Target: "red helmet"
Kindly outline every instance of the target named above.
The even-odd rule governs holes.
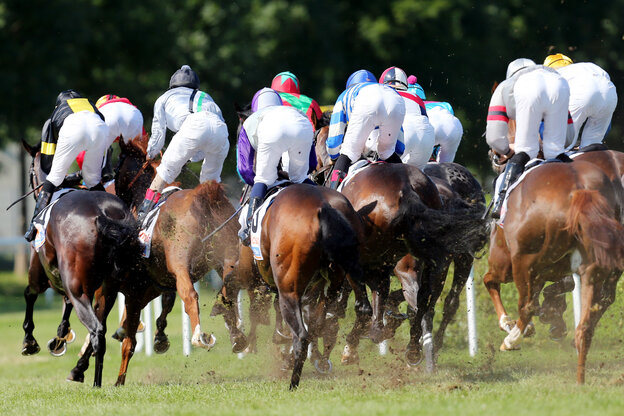
[[[278,74],[272,79],[271,89],[275,90],[279,92],[288,93],[293,93],[300,94],[299,82],[296,76],[292,72],[286,71]]]
[[[380,78],[379,82],[383,84],[388,85],[396,89],[401,90],[408,90],[408,85],[407,76],[405,72],[401,69],[397,67],[390,67],[383,72]]]

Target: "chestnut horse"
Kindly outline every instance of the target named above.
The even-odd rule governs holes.
[[[295,184],[287,187],[276,196],[262,220],[261,241],[262,260],[256,260],[259,272],[266,283],[277,289],[281,314],[291,331],[293,352],[292,360],[293,368],[290,385],[291,390],[298,386],[310,338],[324,337],[324,356],[327,360],[335,342],[338,328],[337,321],[338,295],[346,274],[352,281],[360,282],[362,278],[359,252],[363,229],[361,220],[347,199],[338,192],[322,187],[304,184]],[[310,307],[302,316],[303,303]]]
[[[40,289],[47,286],[47,281],[70,301],[80,320],[90,333],[90,346],[71,373],[67,380],[82,382],[92,352],[96,358],[94,381],[94,387],[101,387],[104,354],[106,350],[106,319],[114,303],[122,281],[133,282],[133,276],[129,272],[132,261],[139,252],[133,238],[136,233],[136,223],[126,205],[116,196],[102,192],[76,190],[60,198],[50,211],[50,217],[46,230],[46,240],[37,252],[32,248],[29,271],[29,285],[25,292],[27,305],[24,327],[26,333],[25,342],[31,345],[27,350],[37,343],[32,336],[32,308]],[[24,142],[24,146],[33,158],[30,175],[31,186],[35,189],[46,178],[40,167],[40,146],[32,147]],[[72,309],[66,300],[63,322],[67,320]],[[59,328],[59,338],[70,329],[62,324]],[[92,305],[95,297],[96,305]]]
[[[218,271],[226,283],[234,278],[238,254],[238,223],[234,220],[230,221],[210,239],[203,243],[202,238],[222,224],[234,214],[235,210],[225,195],[222,185],[213,181],[208,181],[192,189],[175,192],[162,204],[152,238],[151,255],[141,263],[150,279],[143,297],[126,298],[126,310],[127,318],[123,324],[126,336],[122,345],[122,364],[117,384],[124,384],[128,362],[133,353],[136,342],[135,337],[141,309],[151,300],[159,294],[176,290],[184,302],[185,311],[189,316],[193,330],[192,345],[208,349],[214,345],[215,337],[202,332],[200,326],[198,296],[192,285],[213,269]],[[141,199],[155,174],[153,163],[147,163],[145,150],[146,138],[121,144],[121,163],[116,174],[115,185],[117,194],[134,207]],[[232,336],[234,349],[244,348],[243,334],[239,331]],[[226,326],[236,328],[235,317],[229,321],[226,315]],[[163,330],[167,320],[162,319],[157,325],[157,331]],[[164,332],[157,332],[156,337],[164,338]]]
[[[484,279],[500,315],[498,293],[489,283],[505,281],[504,275],[511,273],[519,294],[518,306],[519,318],[501,346],[501,350],[517,349],[524,331],[539,307],[539,295],[547,281],[557,281],[577,268],[581,276],[582,308],[581,319],[575,333],[575,344],[578,352],[577,383],[583,383],[585,378],[585,365],[595,326],[608,306],[614,301],[616,285],[624,267],[624,229],[619,221],[620,204],[612,181],[595,165],[579,160],[572,163],[548,163],[527,173],[525,179],[509,194],[503,234],[498,230],[493,232],[490,248],[489,269]]]

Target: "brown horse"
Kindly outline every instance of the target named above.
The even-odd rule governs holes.
[[[292,361],[293,369],[290,388],[294,390],[298,386],[310,338],[324,337],[324,356],[327,360],[335,343],[337,331],[337,298],[346,273],[351,280],[358,282],[362,280],[359,252],[363,229],[361,220],[347,199],[339,193],[322,187],[303,184],[289,185],[278,194],[268,209],[262,221],[261,242],[262,260],[256,260],[260,274],[267,284],[277,289],[281,314],[291,331],[293,351]],[[301,314],[303,305],[309,306],[308,313]]]
[[[234,278],[238,256],[238,225],[235,220],[229,222],[209,240],[203,243],[202,238],[229,219],[236,212],[225,195],[222,185],[209,180],[193,189],[175,192],[162,205],[152,238],[151,256],[141,263],[149,277],[143,297],[126,298],[126,308],[127,318],[124,324],[125,336],[122,347],[122,364],[117,384],[124,384],[128,362],[133,353],[136,342],[135,337],[141,309],[152,299],[163,292],[176,291],[183,300],[186,312],[189,316],[193,330],[192,345],[208,349],[214,345],[215,337],[202,332],[200,326],[198,296],[192,285],[212,269],[217,269],[226,283]],[[140,144],[133,140],[127,145],[121,144],[121,162],[116,175],[115,184],[118,195],[134,207],[144,194],[155,173],[153,164],[146,163],[145,142],[144,138]],[[244,348],[243,334],[239,331],[231,336],[235,349]],[[156,338],[164,338],[164,317],[157,325]],[[235,316],[229,322],[226,316],[226,325],[236,328]],[[232,309],[231,302],[227,306]]]
[[[539,307],[539,295],[547,281],[557,281],[578,267],[581,278],[582,302],[581,320],[576,330],[575,343],[578,353],[577,382],[583,384],[585,377],[585,365],[595,326],[606,309],[615,300],[615,287],[624,267],[624,230],[619,220],[620,205],[612,181],[595,165],[582,161],[570,163],[548,163],[528,173],[509,196],[507,216],[504,220],[504,234],[499,231],[493,232],[490,248],[489,268],[484,280],[497,307],[502,306],[496,288],[490,283],[505,281],[504,275],[512,275],[519,294],[519,319],[501,346],[501,350],[515,349],[520,344],[524,330]]]
[[[136,223],[127,207],[118,197],[102,192],[76,190],[60,198],[50,211],[50,218],[46,230],[46,240],[37,252],[32,248],[29,272],[29,286],[26,291],[27,310],[24,328],[26,333],[25,342],[35,341],[32,337],[32,307],[40,288],[47,286],[46,280],[70,301],[80,320],[90,332],[90,347],[72,371],[67,380],[83,382],[89,358],[93,353],[96,358],[94,386],[101,386],[103,360],[106,349],[105,335],[106,329],[106,318],[113,305],[122,281],[134,281],[129,272],[132,257],[139,253],[133,238],[136,232]],[[24,146],[33,158],[30,177],[33,190],[45,179],[39,163],[40,147],[31,147],[24,142]],[[71,308],[66,301],[64,320],[68,319]],[[59,336],[69,329],[59,327]],[[91,306],[97,290],[96,307]]]

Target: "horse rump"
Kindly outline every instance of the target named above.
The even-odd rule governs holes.
[[[103,214],[97,216],[95,220],[97,230],[104,243],[102,246],[108,248],[107,258],[112,259],[115,267],[118,271],[125,265],[135,260],[140,257],[140,246],[138,238],[138,224],[133,218],[129,216],[120,220],[111,218]]]
[[[572,234],[583,246],[587,255],[592,257],[599,267],[607,269],[624,269],[624,227],[615,219],[614,210],[605,197],[597,190],[580,189],[572,192],[570,204],[566,219],[565,229]]]

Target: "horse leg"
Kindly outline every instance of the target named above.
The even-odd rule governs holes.
[[[420,343],[420,339],[422,335],[422,319],[424,315],[424,308],[419,307],[423,302],[419,297],[424,297],[423,290],[421,290],[423,273],[417,273],[421,268],[421,264],[417,262],[415,256],[407,255],[398,262],[395,268],[395,273],[401,283],[404,297],[408,303],[407,313],[410,326],[410,340],[408,343],[406,351],[406,359],[409,366],[417,366],[422,360],[422,352]]]
[[[156,321],[156,331],[154,337],[154,351],[159,354],[165,353],[170,348],[170,343],[166,334],[165,331],[167,324],[167,317],[174,305],[176,297],[176,293],[172,291],[162,293],[161,297],[162,309],[161,313]]]
[[[188,272],[185,265],[178,264],[168,269],[172,270],[176,270],[175,274],[177,292],[184,302],[184,308],[190,319],[191,328],[193,328],[193,334],[191,340],[192,346],[199,347],[209,350],[216,344],[216,338],[213,334],[208,335],[201,330],[198,295],[194,288]]]
[[[433,330],[433,322],[435,311],[435,306],[440,296],[443,289],[450,262],[448,258],[438,261],[428,262],[423,274],[422,289],[426,289],[429,291],[424,308],[424,314],[421,323],[423,330],[423,346],[425,350],[427,358],[427,371],[435,371],[435,359],[434,355],[435,347],[432,334]]]
[[[369,329],[372,313],[372,307],[368,299],[365,285],[358,280],[352,279],[350,275],[347,275],[347,280],[351,289],[353,289],[355,300],[355,307],[356,319],[352,329],[346,338],[346,343],[341,358],[341,363],[346,365],[359,363],[359,356],[357,350],[360,340],[368,327]],[[347,301],[348,295],[345,295],[345,288],[341,296],[345,305]]]
[[[34,355],[40,351],[40,347],[34,337],[33,332],[35,327],[33,317],[34,306],[39,294],[44,292],[48,288],[47,278],[45,278],[45,273],[37,255],[33,248],[31,254],[28,275],[29,283],[24,292],[24,296],[26,304],[25,313],[25,317],[23,323],[23,329],[25,334],[22,347],[22,355]]]
[[[276,322],[272,339],[275,344],[286,344],[292,342],[292,336],[289,332],[287,327],[286,329],[283,325],[284,321],[281,309],[281,305],[279,299],[279,294],[275,296],[273,306],[274,306]]]
[[[515,325],[515,321],[509,317],[502,302],[500,295],[500,285],[505,282],[496,275],[492,267],[490,267],[484,276],[483,282],[486,287],[494,305],[498,320],[498,324],[500,329],[505,332],[510,333]]]
[[[543,292],[544,297],[540,311],[540,322],[550,325],[549,336],[554,340],[559,340],[565,337],[567,333],[567,327],[565,321],[562,316],[567,307],[565,296],[566,293],[574,290],[574,280],[572,276],[565,276],[564,278],[546,287]]]
[[[434,345],[436,354],[442,348],[444,340],[444,334],[448,325],[453,319],[459,307],[461,293],[467,281],[473,262],[472,256],[463,254],[454,257],[454,273],[452,286],[445,299],[442,318],[439,327],[434,336]]]
[[[322,373],[331,373],[333,366],[330,359],[331,353],[336,345],[339,328],[338,317],[342,307],[339,303],[339,299],[341,292],[343,279],[334,277],[333,282],[340,282],[342,283],[330,285],[326,294],[324,303],[325,307],[323,311],[324,318],[322,323],[323,327],[322,333],[323,341],[323,350],[322,361],[314,363],[316,370]]]
[[[266,326],[269,322],[269,311],[273,302],[273,294],[266,285],[261,284],[254,288],[249,288],[248,293],[250,300],[249,316],[250,318],[250,330],[247,338],[248,346],[245,350],[249,353],[257,353],[257,327],[262,324]],[[274,338],[272,342],[276,342]]]
[[[285,293],[280,290],[279,302],[280,308],[284,319],[290,328],[293,335],[292,340],[294,363],[289,390],[293,390],[298,387],[304,362],[307,355],[308,339],[308,334],[303,322],[300,304],[300,297],[295,293]]]
[[[122,342],[121,351],[121,363],[117,381],[116,381],[115,386],[121,386],[125,384],[129,362],[134,353],[136,345],[136,335],[140,320],[140,315],[141,311],[148,302],[137,302],[136,299],[131,299],[130,297],[126,297],[126,318],[124,326],[126,335]]]
[[[386,301],[389,294],[390,285],[389,272],[385,270],[379,275],[380,277],[370,284],[372,295],[372,307],[373,309],[372,322],[370,330],[370,338],[373,343],[378,344],[387,338],[383,321]]]
[[[222,288],[218,295],[214,306],[211,315],[222,314],[224,318],[226,328],[228,329],[233,353],[240,353],[244,351],[248,344],[247,338],[240,329],[239,324],[239,320],[236,302],[240,288],[234,278],[230,274],[223,279],[224,283]]]
[[[75,339],[75,333],[70,326],[69,319],[73,306],[69,299],[64,295],[63,314],[62,319],[57,329],[57,336],[49,341],[47,346],[50,354],[57,357],[64,355],[67,350],[67,344],[73,342]]]

